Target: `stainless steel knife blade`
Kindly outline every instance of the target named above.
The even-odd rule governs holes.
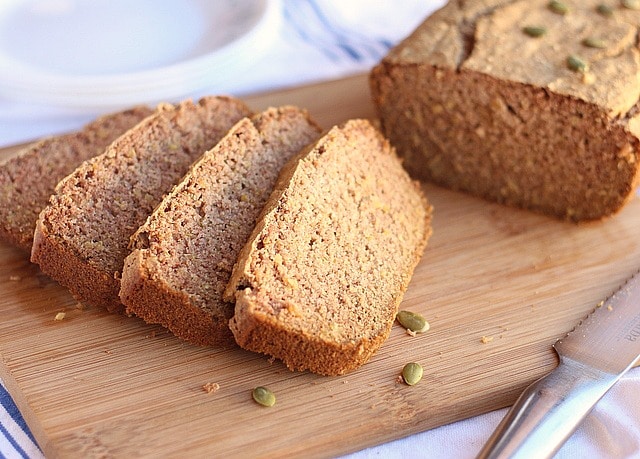
[[[559,365],[550,373],[528,387],[509,411],[480,453],[478,458],[548,458],[553,456],[598,401],[640,358],[640,273],[637,273],[610,297],[599,303],[593,312],[582,321],[570,332],[553,345],[559,356]]]
[[[608,299],[599,303],[593,312],[565,337],[559,340],[554,346],[559,355],[568,357],[582,362],[600,370],[617,374],[625,371],[634,364],[640,355],[640,274],[638,273],[632,277],[616,292]]]

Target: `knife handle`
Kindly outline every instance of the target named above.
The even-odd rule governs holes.
[[[597,402],[617,380],[619,376],[598,370],[566,357],[560,356],[560,363],[552,372],[527,387],[504,418],[479,454],[478,459],[515,458],[551,458],[575,430]]]

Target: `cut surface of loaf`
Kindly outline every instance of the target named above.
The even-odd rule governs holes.
[[[388,143],[367,120],[352,120],[327,132],[320,140],[287,164],[248,242],[242,250],[224,296],[236,302],[234,315],[230,322],[230,327],[238,344],[244,348],[273,356],[282,360],[291,370],[306,370],[325,375],[343,374],[365,363],[387,338],[399,304],[431,232],[431,208],[417,183],[411,180]]]
[[[222,300],[222,296],[238,254],[247,240],[284,164],[293,156],[319,136],[320,128],[310,119],[305,111],[292,107],[269,109],[251,118],[245,118],[238,122],[214,148],[206,152],[138,230],[132,238],[133,252],[125,259],[120,297],[128,312],[136,315],[150,323],[160,323],[182,339],[198,345],[210,345],[234,343],[227,323],[233,314],[233,304]]]
[[[0,238],[26,251],[31,250],[35,225],[39,213],[46,205],[57,183],[71,172],[85,160],[103,153],[106,147],[123,133],[153,113],[150,108],[142,106],[103,116],[88,124],[81,131],[47,138],[26,147],[17,154],[0,165]]]
[[[431,16],[381,61],[372,71],[370,80],[374,103],[380,116],[383,131],[405,159],[405,165],[415,176],[492,200],[575,221],[601,219],[618,211],[631,196],[638,182],[640,59],[637,41],[640,12],[615,4],[612,17],[597,13],[598,0],[568,1],[569,11],[563,15],[553,11],[547,0],[474,0],[463,2],[451,2]],[[536,37],[525,31],[526,27],[543,28],[545,33]],[[581,70],[576,56],[586,65]]]
[[[216,144],[233,124],[250,113],[241,101],[225,97],[206,97],[196,103],[185,101],[176,106],[160,105],[156,112],[113,142],[103,154],[86,161],[59,183],[47,206],[40,214],[36,227],[31,259],[47,274],[69,289],[78,300],[84,303],[121,312],[123,308],[119,300],[120,276],[130,237],[152,212],[155,207],[188,170],[190,166],[202,153]]]

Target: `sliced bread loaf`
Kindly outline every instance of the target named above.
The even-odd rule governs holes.
[[[35,225],[39,213],[46,205],[57,183],[76,168],[81,162],[104,152],[105,148],[119,136],[148,116],[152,114],[152,109],[141,106],[124,111],[100,117],[84,127],[81,131],[48,138],[28,146],[0,166],[0,238],[27,251],[31,250]]]
[[[225,293],[226,299],[236,301],[234,317],[230,320],[230,327],[238,344],[244,348],[280,358],[291,370],[305,370],[328,375],[342,374],[364,364],[388,337],[398,306],[431,232],[431,209],[418,184],[410,179],[387,141],[366,120],[352,120],[332,129],[310,148],[295,158],[286,166],[248,242],[242,250]]]
[[[429,17],[408,37],[390,52],[371,73],[371,90],[383,130],[405,161],[406,168],[417,176],[436,183],[505,204],[526,208],[573,221],[595,220],[612,215],[631,199],[640,180],[640,56],[637,39],[640,10],[623,6],[625,2],[609,2],[612,14],[599,14],[600,0],[567,1],[568,14],[559,14],[548,0],[470,0],[452,1]]]
[[[233,304],[223,301],[222,294],[229,280],[232,268],[274,186],[280,170],[287,161],[319,136],[321,130],[308,116],[306,112],[293,107],[285,107],[278,109],[270,109],[253,117],[240,120],[215,147],[204,154],[179,184],[166,197],[132,238],[133,252],[125,259],[120,297],[128,312],[136,315],[151,323],[160,323],[179,337],[195,344],[204,345],[221,344],[234,342],[227,323],[233,314]]]
[[[208,97],[200,100],[197,104],[187,101],[176,106],[168,105],[160,106],[155,114],[133,128],[110,145],[104,153],[85,162],[59,183],[47,207],[41,212],[36,227],[32,252],[32,261],[40,265],[42,271],[67,287],[78,300],[114,311],[124,310],[119,300],[120,276],[130,237],[152,212],[155,207],[188,170],[190,166],[202,153],[216,144],[233,124],[250,113],[241,101],[225,97]]]

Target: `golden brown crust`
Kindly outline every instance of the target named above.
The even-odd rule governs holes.
[[[373,100],[381,120],[382,129],[405,160],[405,164],[414,176],[501,203],[524,208],[573,221],[598,220],[618,212],[631,197],[639,181],[638,156],[640,126],[638,111],[640,57],[634,41],[640,13],[617,8],[613,18],[605,18],[596,12],[597,1],[569,2],[572,11],[566,16],[553,14],[542,1],[477,1],[451,3],[427,20],[372,71],[370,79]],[[568,54],[580,51],[590,66],[586,74],[569,69],[566,62]],[[582,44],[582,38],[609,31],[607,49],[588,48]],[[525,25],[543,25],[549,30],[543,37],[533,38],[521,31]],[[449,42],[432,35],[442,27],[459,39],[460,47],[451,46]]]
[[[92,305],[106,309],[112,312],[122,312],[123,310],[118,304],[114,305],[112,299],[112,291],[120,286],[118,280],[106,273],[83,261],[65,245],[59,243],[56,237],[50,237],[49,230],[42,221],[37,220],[32,249],[37,255],[38,263],[57,273],[57,279],[62,285],[66,285],[75,298],[82,302],[88,297],[92,298]]]
[[[301,371],[308,370],[315,373],[325,375],[340,375],[356,369],[367,362],[388,337],[391,327],[372,338],[364,338],[356,342],[339,343],[324,339],[314,334],[301,331],[293,333],[286,325],[270,316],[255,312],[260,306],[252,304],[252,296],[239,294],[236,309],[236,314],[232,320],[231,325],[236,340],[243,348],[280,358],[291,371]]]
[[[431,232],[431,208],[417,183],[410,180],[389,145],[366,120],[353,120],[332,129],[315,144],[295,158],[285,167],[252,235],[240,255],[225,294],[227,299],[236,298],[235,314],[229,324],[240,347],[278,357],[292,370],[307,370],[326,375],[342,374],[356,368],[368,360],[387,338],[399,304]]]
[[[640,81],[635,77],[640,71],[640,52],[636,46],[637,27],[640,22],[640,11],[617,6],[612,18],[601,15],[595,11],[601,0],[565,1],[571,11],[565,15],[555,14],[548,6],[548,0],[470,0],[465,2],[451,1],[424,21],[421,25],[385,58],[386,62],[399,65],[426,64],[442,68],[471,70],[500,79],[547,88],[559,94],[574,97],[600,106],[612,117],[628,112],[637,102],[640,91]],[[580,55],[589,65],[593,79],[587,85],[583,81],[583,77],[567,67],[566,60],[569,55]],[[547,30],[543,37],[533,38],[522,32],[525,26],[542,26]],[[603,48],[587,47],[582,43],[586,38],[602,38],[607,45]]]
[[[148,253],[144,250],[135,249],[125,260],[120,289],[122,302],[128,306],[127,312],[142,318],[148,323],[157,323],[161,324],[181,338],[193,344],[200,345],[226,345],[233,344],[234,340],[228,326],[228,318],[221,316],[215,316],[196,306],[185,291],[174,289],[163,279],[155,277],[149,271]]]
[[[636,103],[640,94],[640,82],[637,77],[640,72],[640,53],[636,45],[637,26],[623,20],[621,14],[609,19],[597,13],[596,8],[600,1],[581,0],[571,4],[571,12],[565,16],[554,13],[547,7],[548,2],[543,0],[533,1],[526,0],[512,3],[477,19],[473,49],[461,67],[501,79],[547,88],[555,93],[575,98],[599,106],[611,117],[624,116]],[[566,61],[570,55],[579,56],[588,64],[588,72],[584,75],[569,68]],[[533,24],[543,24],[547,31],[541,39],[535,39],[522,32],[523,26]],[[585,47],[583,40],[596,37],[605,41],[605,48]],[[640,18],[640,12],[636,12],[636,20]]]

